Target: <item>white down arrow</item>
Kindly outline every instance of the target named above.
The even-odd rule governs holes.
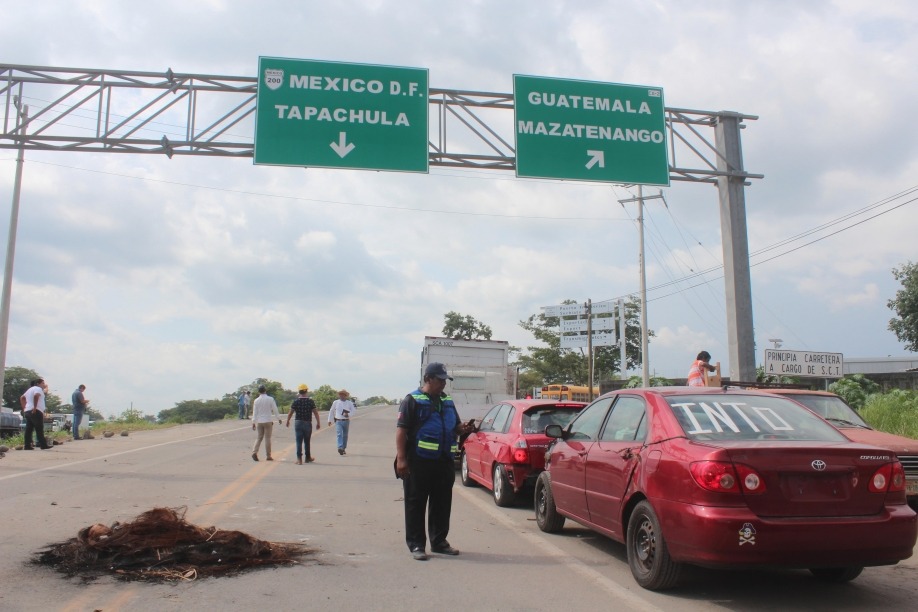
[[[347,139],[346,132],[339,132],[339,141],[330,143],[331,148],[342,158],[348,155],[356,146],[352,143],[347,143]]]

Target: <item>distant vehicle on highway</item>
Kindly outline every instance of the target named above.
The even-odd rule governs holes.
[[[891,565],[911,556],[918,532],[915,512],[906,504],[904,467],[889,450],[853,442],[801,405],[778,395],[741,389],[705,387],[657,387],[621,390],[605,394],[582,410],[567,428],[552,424],[544,431],[555,441],[535,485],[535,517],[542,531],[559,532],[568,518],[622,543],[635,581],[645,589],[660,590],[676,586],[685,564],[731,568],[756,567],[805,568],[822,581],[843,582],[856,578],[866,566]]]
[[[544,399],[534,400],[509,400],[501,402],[491,408],[478,425],[476,430],[466,438],[462,446],[460,457],[461,480],[465,486],[483,485],[492,491],[495,503],[499,506],[508,506],[513,504],[518,493],[531,486],[544,467],[544,456],[550,440],[544,433],[545,427],[551,424],[566,426],[582,409],[585,403]]]
[[[16,435],[21,431],[22,420],[20,414],[8,408],[3,408],[0,412],[0,436],[4,437]]]
[[[918,440],[875,430],[852,408],[840,397],[834,393],[799,389],[768,389],[769,392],[776,393],[800,403],[826,420],[850,440],[878,446],[894,452],[904,467],[906,478],[906,494],[909,505],[918,512]]]

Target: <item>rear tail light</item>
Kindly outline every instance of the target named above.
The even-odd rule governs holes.
[[[514,463],[530,463],[528,446],[526,440],[522,438],[517,439],[512,448],[512,459]]]
[[[690,467],[692,475],[696,483],[703,488],[710,491],[728,493],[760,494],[764,493],[766,488],[764,481],[757,472],[748,466],[741,464],[733,464],[729,462],[711,461],[693,462]]]
[[[870,479],[868,485],[869,491],[875,493],[892,492],[896,492],[905,490],[905,474],[901,463],[898,461],[881,466],[873,475]]]

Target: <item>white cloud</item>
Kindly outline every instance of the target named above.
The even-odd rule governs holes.
[[[447,311],[471,314],[517,347],[535,343],[517,322],[562,299],[601,300],[636,294],[639,287],[634,204],[618,204],[635,193],[619,186],[518,178],[506,171],[431,168],[429,175],[255,166],[247,159],[29,152],[25,163],[7,363],[39,370],[62,395],[85,382],[96,407],[116,413],[132,404],[151,414],[186,399],[218,397],[260,376],[295,384],[344,386],[357,395],[400,396],[416,384],[422,336],[439,334]],[[514,73],[663,86],[668,107],[735,111],[760,116],[742,132],[745,169],[766,175],[745,189],[758,352],[777,336],[789,347],[882,356],[904,352],[886,327],[891,314],[885,303],[897,290],[889,269],[912,259],[918,212],[910,194],[883,205],[884,199],[917,186],[918,156],[907,122],[918,94],[916,19],[911,3],[856,0],[694,4],[665,0],[649,3],[555,2],[534,10],[525,2],[423,2],[405,6],[373,0],[295,6],[275,0],[255,3],[153,1],[141,8],[112,0],[36,4],[25,13],[0,0],[0,10],[18,17],[0,23],[8,63],[253,76],[259,55],[426,67],[433,87],[509,93]],[[728,367],[718,193],[713,186],[674,181],[663,203],[650,201],[644,210],[652,370],[667,376],[681,376],[702,347]],[[185,106],[159,117],[145,136],[181,140]],[[11,200],[15,152],[0,149],[0,199]],[[482,116],[508,134],[512,113],[481,110]],[[809,231],[873,205],[877,208],[816,232]],[[450,145],[472,146],[470,136],[449,131]],[[230,130],[240,139],[251,139],[251,121]],[[344,23],[353,44],[339,44]]]

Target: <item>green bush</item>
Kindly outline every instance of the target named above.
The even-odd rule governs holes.
[[[863,408],[859,411],[862,417],[872,426],[878,430],[911,438],[918,439],[918,393],[912,391],[895,389],[883,394],[875,394],[868,397]]]
[[[829,391],[835,393],[841,397],[853,408],[859,412],[865,405],[868,397],[873,394],[879,392],[880,388],[878,384],[868,379],[863,374],[856,374],[852,375],[847,375],[829,386]]]

